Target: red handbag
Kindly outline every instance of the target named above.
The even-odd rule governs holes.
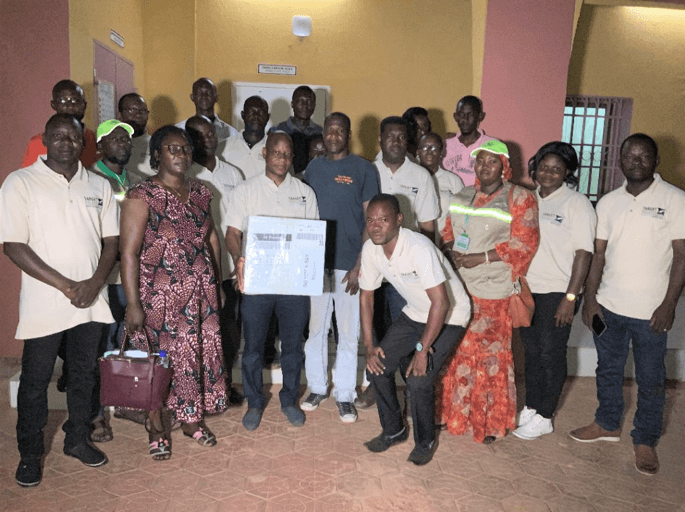
[[[125,349],[128,336],[125,332],[119,354],[99,358],[99,362],[101,382],[101,405],[152,411],[161,409],[170,383],[173,372],[172,368],[162,366],[158,356],[153,353],[149,341],[146,336],[147,357],[130,357],[125,355]]]
[[[530,327],[535,307],[534,301],[529,287],[524,277],[519,277],[514,283],[514,292],[510,297],[510,312],[512,319],[512,328],[526,327]]]

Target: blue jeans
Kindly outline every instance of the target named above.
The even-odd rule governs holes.
[[[655,446],[661,436],[665,395],[665,358],[667,342],[667,333],[653,331],[649,325],[649,320],[636,319],[616,314],[602,307],[602,312],[608,328],[600,337],[594,336],[598,357],[598,365],[596,371],[597,394],[599,406],[595,414],[595,422],[604,429],[612,431],[620,429],[624,406],[622,386],[625,366],[631,340],[632,342],[638,392],[637,410],[633,421],[634,429],[631,433],[634,444]]]
[[[250,408],[265,409],[265,397],[263,393],[263,379],[262,374],[265,343],[271,315],[274,311],[278,320],[281,343],[281,366],[283,377],[283,385],[279,395],[282,408],[296,404],[299,393],[300,377],[304,359],[303,345],[303,333],[309,319],[310,300],[308,296],[262,294],[260,295],[242,295],[241,312],[245,342],[242,360],[242,372],[244,392]]]

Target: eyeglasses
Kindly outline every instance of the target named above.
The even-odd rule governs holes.
[[[141,114],[141,115],[145,115],[149,114],[149,110],[147,109],[133,108],[126,108],[125,111],[132,115]]]
[[[172,144],[170,145],[164,145],[163,147],[167,148],[171,155],[178,155],[182,153],[182,152],[186,155],[192,155],[192,146],[188,145],[181,146],[181,145]]]
[[[85,101],[81,98],[75,97],[67,97],[65,98],[59,98],[56,102],[62,105],[67,105],[69,104],[74,105],[81,104]]]
[[[438,152],[442,150],[442,148],[438,146],[434,145],[423,145],[418,148],[419,151],[427,151]]]

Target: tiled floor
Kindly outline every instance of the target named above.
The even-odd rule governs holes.
[[[114,441],[101,445],[111,461],[100,468],[88,468],[61,453],[63,434],[60,427],[67,413],[51,411],[46,437],[47,451],[43,481],[37,488],[22,489],[13,481],[18,458],[15,437],[16,410],[10,409],[6,391],[7,377],[15,370],[0,366],[3,389],[0,395],[0,509],[14,511],[124,510],[139,511],[360,511],[522,511],[685,511],[685,400],[683,383],[669,388],[665,433],[658,451],[663,469],[656,478],[636,473],[627,423],[620,443],[581,444],[571,440],[566,432],[591,420],[595,405],[593,378],[570,379],[555,422],[556,432],[536,441],[526,442],[510,436],[489,446],[475,444],[469,437],[458,438],[442,433],[434,461],[421,469],[405,461],[413,444],[409,441],[380,455],[368,452],[361,443],[380,433],[377,411],[360,412],[358,423],[345,425],[339,421],[333,400],[328,400],[316,411],[308,414],[304,428],[292,428],[279,411],[276,386],[259,430],[249,434],[240,423],[245,408],[234,409],[206,421],[220,440],[215,448],[203,448],[174,430],[172,459],[156,463],[147,456],[147,434],[140,425],[113,419]],[[624,387],[628,403],[627,418],[632,418],[636,402],[634,384]]]

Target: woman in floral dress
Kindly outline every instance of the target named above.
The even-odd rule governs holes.
[[[203,446],[214,446],[217,440],[203,422],[203,414],[220,412],[226,409],[226,385],[219,326],[219,289],[216,276],[220,274],[220,243],[210,213],[211,191],[199,181],[185,176],[192,162],[192,146],[185,130],[172,126],[166,126],[156,131],[150,140],[151,166],[158,174],[129,190],[122,205],[120,237],[122,281],[127,297],[126,327],[135,348],[143,348],[146,336],[154,350],[166,350],[174,370],[166,405],[181,423],[184,434],[195,439]],[[150,453],[157,461],[170,458],[169,429],[163,425],[161,411],[151,411],[150,416]]]
[[[508,151],[505,144],[493,139],[474,150],[476,181],[474,186],[462,189],[452,202],[446,225],[442,233],[445,250],[462,278],[473,301],[473,317],[455,354],[444,372],[442,383],[442,417],[450,434],[461,435],[470,432],[476,442],[487,444],[506,434],[506,429],[515,429],[516,401],[513,361],[511,348],[512,318],[509,309],[510,297],[514,290],[513,280],[524,275],[537,249],[539,239],[537,203],[534,195],[526,189],[512,184]]]

